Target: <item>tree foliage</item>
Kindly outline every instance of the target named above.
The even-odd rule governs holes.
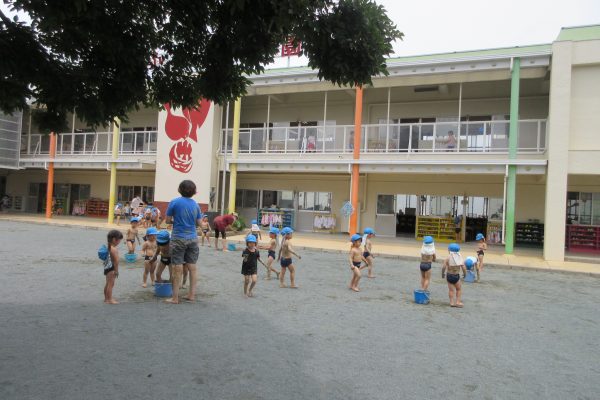
[[[110,0],[16,0],[6,2],[12,10],[25,12],[28,17],[24,22],[0,13],[0,76],[0,109],[7,113],[25,107],[29,100],[45,105],[46,112],[38,114],[42,129],[55,130],[64,126],[67,113],[76,110],[78,116],[92,126],[103,125],[115,117],[126,120],[128,113],[141,105],[156,106],[169,102],[175,106],[194,107],[201,96],[221,104],[245,94],[250,75],[261,73],[278,52],[279,45],[291,37],[301,42],[311,67],[318,70],[319,78],[341,85],[363,85],[371,82],[372,75],[387,74],[385,56],[391,54],[393,41],[403,37],[381,7],[370,0],[157,0],[133,1]]]

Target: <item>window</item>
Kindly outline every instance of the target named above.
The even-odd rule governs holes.
[[[377,202],[377,208],[376,213],[379,215],[395,215],[395,209],[394,205],[395,195],[378,195]]]
[[[236,208],[258,208],[258,190],[238,189],[236,191]]]
[[[118,201],[123,202],[130,202],[138,194],[145,203],[153,202],[154,198],[154,187],[150,186],[123,186],[119,185],[118,188]]]
[[[331,211],[332,193],[330,192],[299,192],[298,201],[298,209],[308,211],[322,211],[327,212]]]
[[[290,209],[294,208],[294,201],[293,191],[283,191],[279,192],[279,197],[278,206],[281,208],[285,208]]]

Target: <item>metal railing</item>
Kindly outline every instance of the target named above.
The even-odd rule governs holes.
[[[361,153],[446,153],[450,152],[469,153],[508,153],[509,120],[476,122],[470,121],[459,123],[455,122],[382,124],[362,125]],[[239,150],[240,154],[269,153],[352,153],[354,146],[354,125],[333,125],[329,126],[277,127],[240,129]],[[546,149],[546,119],[541,119],[519,120],[519,134],[517,151],[523,153],[543,153]],[[228,152],[231,152],[233,129],[222,129],[220,141],[220,151],[223,152],[226,132]]]
[[[61,156],[78,155],[108,155],[112,154],[112,132],[79,132],[75,133],[60,133],[57,137],[57,145],[56,154]],[[147,155],[156,154],[157,142],[157,131],[126,131],[120,133],[119,155]],[[23,136],[24,145],[22,147],[21,155],[30,155],[32,156],[49,154],[49,147],[50,139],[49,135],[41,134],[32,134]]]

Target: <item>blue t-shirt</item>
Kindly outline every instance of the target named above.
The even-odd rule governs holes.
[[[176,238],[180,239],[189,240],[197,239],[196,226],[196,221],[201,219],[201,210],[197,203],[191,198],[180,197],[173,200],[169,204],[166,213],[167,217],[173,217],[173,225],[172,238]]]

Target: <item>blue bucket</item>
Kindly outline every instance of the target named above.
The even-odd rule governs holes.
[[[464,282],[471,283],[475,282],[476,278],[476,274],[475,271],[471,270],[468,270],[466,275],[464,279]]]
[[[130,263],[134,263],[136,261],[137,257],[136,253],[126,253],[125,256],[125,260]]]
[[[237,250],[236,245],[235,243],[230,243],[227,245],[227,249],[230,251],[235,251]]]
[[[155,282],[154,289],[155,296],[160,297],[172,297],[173,294],[172,289],[172,284],[169,282]]]
[[[430,292],[428,291],[417,289],[418,290],[414,290],[414,299],[415,303],[420,304],[428,304],[430,299]]]

